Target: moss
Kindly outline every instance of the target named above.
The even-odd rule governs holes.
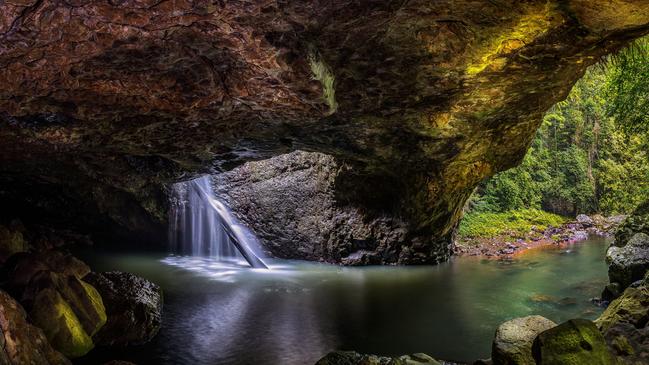
[[[594,323],[590,321],[582,319],[574,319],[561,324],[558,326],[543,332],[535,339],[533,346],[533,355],[537,364],[589,365],[606,365],[615,363],[615,359],[609,351],[603,335],[598,330]]]
[[[636,326],[647,320],[649,303],[649,289],[645,287],[634,288],[632,287],[626,289],[622,295],[613,301],[595,322],[602,332],[604,332],[618,323],[629,323]]]
[[[80,281],[84,288],[87,296],[95,312],[99,318],[98,322],[96,324],[95,328],[91,330],[90,336],[92,336],[103,327],[107,320],[107,317],[104,304],[100,295],[98,291],[91,285],[83,281]]]
[[[524,209],[499,213],[489,212],[471,212],[465,215],[459,227],[459,234],[460,238],[490,238],[505,234],[526,234],[534,225],[538,229],[543,230],[550,226],[558,226],[566,222],[566,218],[550,213],[535,209]]]
[[[94,346],[91,337],[87,334],[79,320],[72,309],[56,290],[50,289],[45,289],[39,293],[34,302],[33,309],[30,314],[35,324],[41,328],[52,345],[56,349],[68,357],[73,358],[82,356],[89,352]]]
[[[466,71],[467,75],[476,75],[487,69],[500,70],[506,65],[508,55],[530,43],[537,38],[544,34],[547,30],[552,28],[554,19],[561,19],[558,15],[554,16],[555,10],[549,2],[545,7],[545,11],[534,8],[529,9],[512,27],[501,30],[495,34],[479,50],[473,62],[467,66]]]
[[[338,106],[335,97],[335,77],[333,73],[318,53],[318,52],[312,49],[309,53],[308,59],[314,78],[320,82],[323,88],[323,97],[329,108],[329,114],[333,114],[337,109]]]

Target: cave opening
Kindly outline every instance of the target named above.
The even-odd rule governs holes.
[[[0,362],[10,364],[441,364],[649,363],[646,316],[649,299],[649,171],[646,128],[648,111],[649,5],[632,1],[465,1],[193,2],[0,1],[0,301]]]

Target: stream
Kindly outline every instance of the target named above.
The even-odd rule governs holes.
[[[423,352],[440,359],[469,362],[490,356],[491,341],[496,327],[505,320],[537,313],[558,322],[577,317],[595,319],[602,310],[590,303],[590,298],[598,296],[608,279],[604,256],[608,241],[600,238],[591,239],[565,248],[536,249],[510,260],[490,260],[462,256],[442,265],[423,267],[345,267],[299,261],[266,260],[271,270],[247,268],[244,263],[225,264],[204,258],[176,256],[152,253],[128,253],[104,252],[94,249],[78,253],[95,271],[130,271],[161,285],[164,291],[164,313],[162,329],[156,338],[147,345],[120,350],[96,349],[75,364],[93,364],[114,359],[133,361],[139,365],[152,364],[210,365],[223,364],[313,364],[327,352],[338,349],[385,355],[397,355]]]

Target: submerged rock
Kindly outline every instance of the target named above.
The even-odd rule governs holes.
[[[0,364],[7,365],[24,365],[28,364],[39,365],[67,365],[71,363],[63,355],[52,348],[42,330],[28,323],[24,309],[10,296],[5,291],[0,291]]]
[[[104,273],[92,273],[87,276],[86,280],[94,285],[101,294],[105,304],[108,316],[107,324],[93,337],[98,345],[127,345],[140,344],[150,341],[158,332],[161,326],[163,303],[163,297],[161,287],[145,279],[130,273],[120,272],[106,272]]]
[[[643,279],[649,267],[649,235],[642,233],[637,233],[622,247],[614,245],[608,248],[606,259],[609,266],[608,272],[610,282],[616,282],[620,284],[622,288],[626,288],[634,282]]]
[[[556,326],[556,324],[547,318],[537,315],[516,318],[501,324],[496,331],[495,337],[492,346],[492,359],[494,364],[499,365],[534,365],[535,362],[532,356],[532,344],[537,335],[542,332]]]
[[[421,353],[396,357],[390,357],[362,354],[352,351],[336,351],[328,354],[317,362],[316,365],[442,365],[442,363],[425,354]]]
[[[533,357],[537,365],[579,365],[583,364],[594,365],[611,365],[615,364],[615,359],[608,349],[605,339],[593,322],[582,319],[573,319],[540,333],[533,342],[532,351]]]

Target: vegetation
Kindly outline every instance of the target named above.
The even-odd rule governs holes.
[[[528,231],[531,225],[554,225],[561,220],[557,215],[573,217],[577,214],[601,213],[607,215],[631,213],[637,205],[649,200],[649,147],[646,142],[649,129],[649,38],[645,38],[601,65],[591,68],[575,86],[566,100],[557,104],[546,114],[527,155],[519,166],[494,176],[479,187],[467,205],[467,213],[460,227],[460,236],[492,237],[505,231]]]
[[[539,230],[544,230],[549,226],[559,226],[567,220],[564,217],[536,209],[521,209],[504,212],[473,212],[465,216],[459,229],[459,235],[464,238],[470,238],[477,237],[490,238],[505,234],[513,236],[520,236],[526,233],[534,226]]]

